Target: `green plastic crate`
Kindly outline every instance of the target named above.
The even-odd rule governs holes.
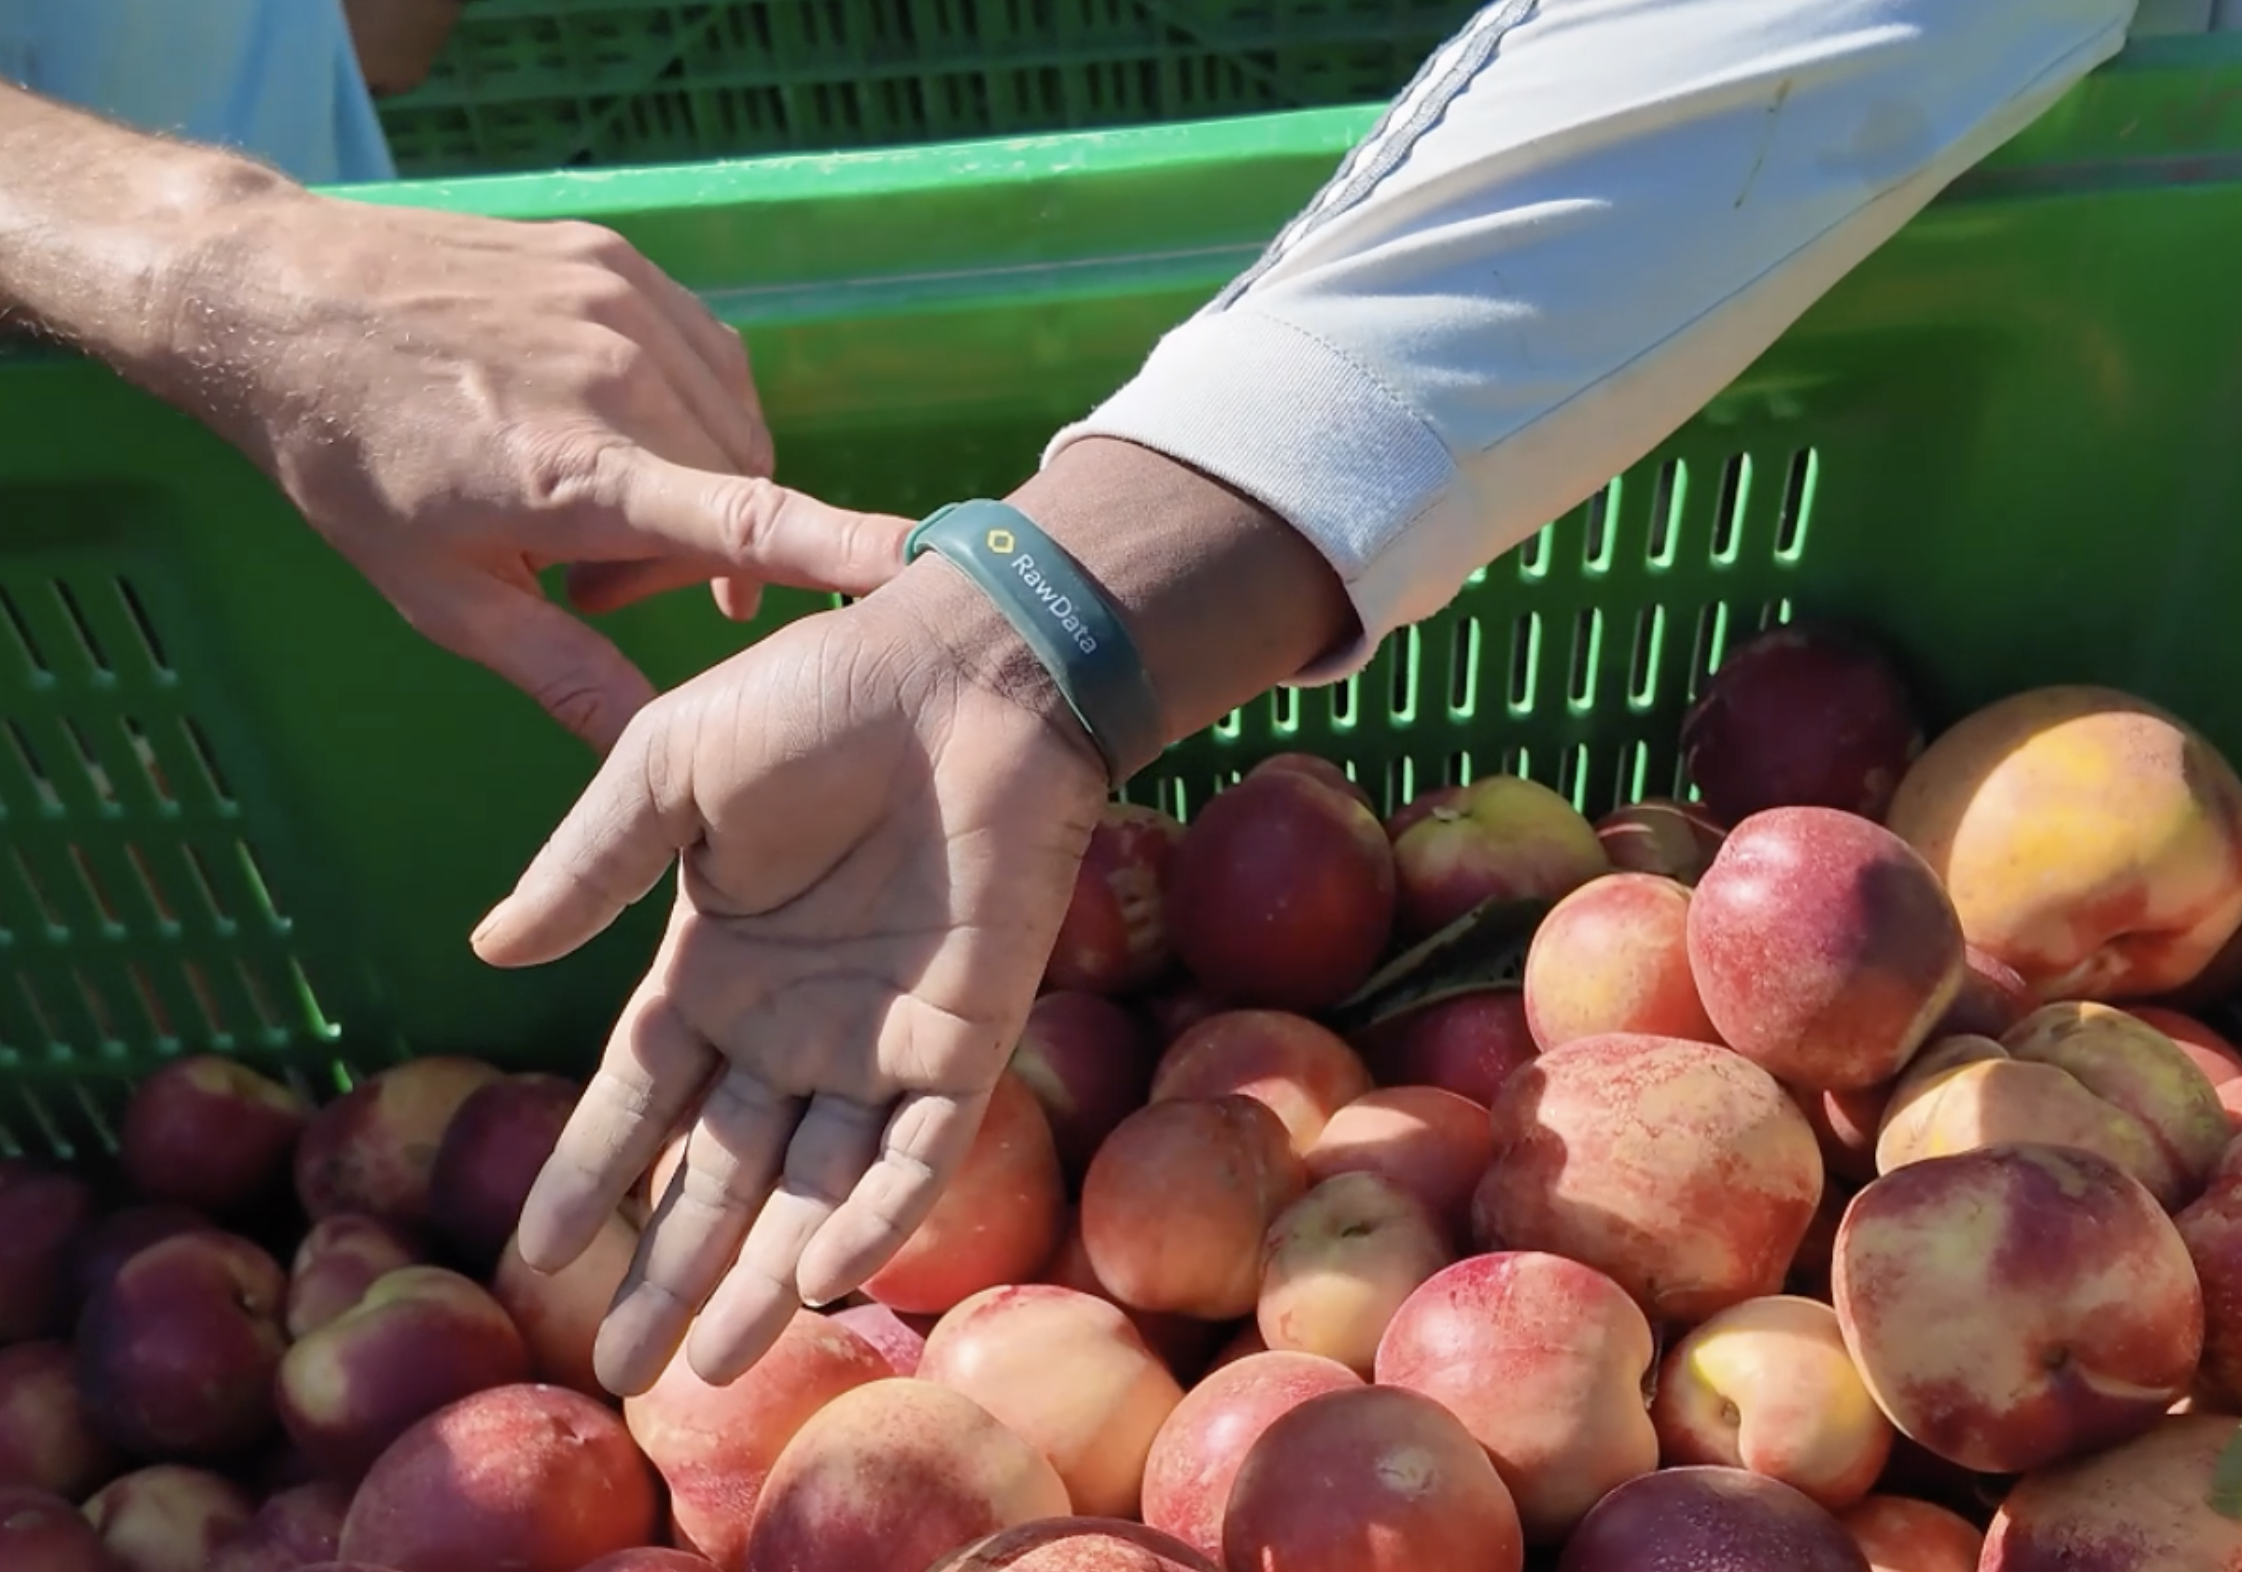
[[[1429,783],[1512,766],[1565,787],[1585,809],[1675,785],[1674,727],[1691,691],[1736,632],[1785,613],[1855,615],[1894,637],[1940,717],[2039,681],[2098,678],[2176,705],[2242,756],[2242,288],[2242,38],[2137,45],[1935,206],[1826,299],[1736,384],[1600,497],[1490,569],[1445,613],[1395,637],[1357,681],[1267,698],[1173,751],[1140,792],[1181,812],[1266,752],[1299,746],[1342,758],[1390,805]],[[173,1054],[213,1047],[322,1081],[411,1052],[468,1051],[511,1063],[585,1067],[653,949],[662,896],[570,961],[525,974],[482,968],[465,940],[590,774],[591,758],[502,682],[423,643],[229,448],[95,367],[54,355],[0,362],[0,1146],[64,1150],[101,1141],[128,1078]],[[747,331],[787,478],[844,502],[912,512],[1019,480],[1048,433],[1126,377],[1159,332],[1215,292],[1328,174],[1370,112],[1326,111],[1097,136],[597,177],[550,176],[370,192],[515,216],[586,215],[616,225]],[[745,633],[689,592],[608,620],[659,683],[679,680],[816,600],[784,595]]]
[[[425,84],[379,106],[401,174],[410,177],[595,166],[646,165],[1098,128],[1381,101],[1399,91],[1426,57],[1476,9],[1476,0],[739,0],[726,4],[674,4],[659,0],[475,0]]]

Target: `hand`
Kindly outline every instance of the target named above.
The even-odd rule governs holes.
[[[728,615],[752,616],[759,582],[866,593],[900,570],[907,520],[835,509],[771,483],[772,454],[741,338],[616,234],[581,222],[531,224],[351,202],[281,186],[227,208],[171,287],[175,346],[149,381],[237,443],[273,476],[310,522],[429,638],[509,679],[602,752],[653,693],[649,683],[608,640],[544,596],[535,573],[568,562],[576,606],[597,613],[658,591],[711,580]]]
[[[915,1229],[963,1158],[1028,1011],[1107,787],[1105,766],[1017,639],[963,576],[931,557],[867,600],[795,623],[644,708],[572,812],[474,938],[484,960],[515,967],[563,956],[598,933],[684,856],[666,939],[524,1208],[518,1243],[531,1267],[555,1271],[579,1255],[675,1129],[690,1127],[679,1172],[657,1205],[594,1354],[601,1382],[620,1395],[645,1390],[683,1343],[703,1379],[726,1383],[758,1359],[802,1303],[829,1303],[870,1277]]]

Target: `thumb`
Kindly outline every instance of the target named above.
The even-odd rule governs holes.
[[[840,508],[762,477],[719,474],[676,465],[641,448],[616,467],[614,504],[627,535],[649,554],[684,551],[725,564],[737,573],[786,587],[865,595],[887,582],[905,567],[905,543],[915,521],[896,516]]]
[[[478,925],[469,941],[482,961],[501,968],[539,965],[567,955],[607,929],[621,912],[647,895],[667,871],[678,852],[699,834],[699,825],[690,822],[689,793],[665,801],[655,782],[672,774],[656,765],[671,746],[667,711],[658,702],[642,712],[526,868],[514,888]]]

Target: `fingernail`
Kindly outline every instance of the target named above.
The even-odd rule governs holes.
[[[470,937],[471,945],[477,947],[503,926],[505,916],[511,903],[510,897],[491,909],[474,929]]]

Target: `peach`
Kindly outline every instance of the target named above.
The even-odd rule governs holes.
[[[1125,993],[1158,980],[1173,959],[1163,888],[1169,865],[1185,829],[1174,817],[1143,804],[1107,803],[1093,829],[1076,876],[1074,889],[1045,969],[1045,981],[1053,989],[1112,995]]]
[[[1896,1495],[1871,1494],[1842,1513],[1840,1521],[1868,1562],[1869,1572],[1977,1572],[1985,1536],[1964,1517],[1934,1504]]]
[[[365,1214],[338,1213],[314,1222],[300,1241],[291,1262],[286,1300],[286,1327],[291,1339],[304,1339],[358,1302],[375,1281],[398,1269],[420,1263],[422,1256],[416,1244],[389,1224]]]
[[[65,1259],[70,1304],[73,1314],[113,1277],[119,1265],[146,1246],[180,1233],[207,1230],[215,1226],[205,1214],[193,1208],[173,1203],[143,1203],[128,1204],[103,1214],[75,1236]]]
[[[1566,797],[1523,776],[1498,775],[1421,794],[1387,821],[1399,887],[1399,926],[1405,938],[1428,937],[1488,901],[1555,901],[1613,867],[1595,830]]]
[[[1305,1190],[1305,1173],[1283,1122],[1263,1103],[1239,1094],[1157,1102],[1123,1120],[1095,1155],[1085,1179],[1080,1210],[1081,1237],[1093,1272],[1118,1302],[1133,1309],[1187,1314],[1206,1320],[1229,1320],[1254,1311],[1259,1295],[1259,1249],[1269,1224]]]
[[[1999,1037],[2030,1013],[2038,1003],[2016,970],[1967,941],[1964,946],[1965,969],[1962,984],[1946,1014],[1929,1034],[1930,1040],[1963,1033]]]
[[[354,1481],[405,1429],[439,1408],[479,1390],[528,1381],[531,1365],[522,1337],[495,1299],[474,1281],[449,1269],[423,1265],[404,1267],[377,1280],[353,1307],[291,1346],[279,1365],[275,1394],[282,1425],[317,1470],[331,1478]]]
[[[2012,1056],[2061,1065],[2110,1102],[2142,1122],[2181,1177],[2181,1193],[2195,1194],[2216,1163],[2230,1136],[2224,1108],[2212,1111],[2218,1095],[2213,1077],[2192,1054],[2162,1030],[2133,1011],[2094,1002],[2058,1001],[2038,1008],[2012,1026],[2000,1039]]]
[[[808,1419],[785,1446],[764,1485],[743,1565],[799,1572],[921,1572],[938,1559],[1004,1528],[1072,1513],[1067,1490],[1049,1460],[965,1395],[932,1381],[888,1377],[845,1391]]]
[[[1871,1086],[1895,1076],[1952,1005],[1964,976],[1963,932],[1931,868],[1896,835],[1859,816],[1817,806],[1769,809],[1738,824],[1688,901],[1687,940],[1690,965],[1708,1016],[1722,1041],[1790,1085],[1844,1091]]]
[[[1396,910],[1395,857],[1375,814],[1360,801],[1296,769],[1259,773],[1211,797],[1189,822],[1169,861],[1165,908],[1175,953],[1194,976],[1232,1000],[1272,1008],[1309,1012],[1338,1004],[1369,977],[1386,950]]]
[[[2013,1028],[2003,1041],[1959,1035],[1934,1044],[1900,1078],[1886,1107],[1877,1143],[1878,1169],[1887,1172],[1908,1162],[2001,1142],[2034,1141],[2092,1150],[2118,1165],[2149,1189],[2167,1209],[2177,1209],[2200,1192],[2230,1133],[2213,1086],[2177,1045],[2150,1026],[2106,1005],[2059,1004],[2044,1007]]]
[[[97,1209],[93,1189],[80,1177],[22,1160],[0,1159],[0,1344],[51,1335],[65,1331],[72,1311],[65,1268],[80,1234],[94,1221]]]
[[[1090,1294],[1052,1284],[991,1289],[963,1301],[944,1316],[929,1335],[918,1376],[959,1391],[1051,1461],[1076,1512],[1094,1516],[1133,1516],[1137,1513],[1146,1457],[1155,1434],[1183,1396],[1180,1385],[1118,1306]]]
[[[1669,1468],[1631,1479],[1598,1502],[1582,1521],[1557,1562],[1555,1572],[1642,1572],[1650,1566],[1696,1569],[1779,1569],[1783,1572],[1868,1572],[1863,1554],[1837,1519],[1792,1486],[1745,1470],[1710,1465]]]
[[[1660,875],[1692,887],[1710,864],[1725,838],[1726,830],[1702,806],[1654,796],[1619,807],[1593,825],[1614,870]]]
[[[522,1336],[536,1380],[566,1387],[605,1402],[608,1396],[594,1369],[592,1356],[597,1333],[636,1254],[640,1232],[619,1211],[604,1220],[583,1254],[555,1273],[546,1274],[529,1267],[510,1238],[490,1283],[493,1295]]]
[[[266,1499],[246,1528],[220,1546],[205,1572],[295,1572],[307,1564],[328,1560],[336,1554],[343,1522],[351,1500],[348,1490],[324,1480],[283,1489]]]
[[[803,1309],[795,1314],[769,1352],[730,1385],[714,1386],[700,1379],[683,1356],[673,1358],[647,1392],[626,1399],[622,1410],[631,1435],[670,1490],[672,1541],[725,1567],[740,1566],[757,1504],[781,1450],[812,1415],[843,1393],[892,1375],[887,1361],[867,1341],[830,1318]]]
[[[1149,1102],[1212,1098],[1236,1092],[1267,1104],[1284,1122],[1296,1152],[1304,1155],[1338,1109],[1373,1087],[1367,1067],[1346,1043],[1326,1028],[1301,1016],[1274,1010],[1236,1010],[1211,1016],[1181,1034],[1161,1055],[1151,1081]]]
[[[1977,711],[1941,735],[1909,770],[1887,820],[1941,878],[1970,941],[2015,969],[2039,1000],[2153,998],[2194,980],[2242,924],[2242,784],[2225,758],[2192,727],[2159,707],[2107,687],[2055,686],[2018,693]]]
[[[1833,1264],[1833,1300],[1848,1350],[1871,1394],[1899,1429],[1939,1455],[1982,1472],[2020,1473],[2141,1433],[2189,1388],[2204,1342],[2204,1300],[2181,1235],[2149,1192],[2107,1159],[2075,1149],[2021,1143],[1988,1146],[1911,1163],[1876,1179],[1856,1196],[1838,1232]]]
[[[2126,1007],[2126,1013],[2151,1026],[2176,1042],[2216,1085],[2242,1075],[2242,1052],[2224,1037],[2197,1018],[2176,1009],[2134,1002]]]
[[[1037,1275],[1036,1281],[1092,1294],[1120,1306],[1149,1346],[1159,1354],[1179,1379],[1187,1381],[1203,1368],[1223,1329],[1219,1324],[1187,1315],[1139,1310],[1122,1303],[1096,1274],[1081,1233],[1080,1209],[1070,1209],[1065,1235],[1058,1250]]]
[[[1491,1111],[1496,1157],[1474,1199],[1473,1226],[1477,1242],[1565,1255],[1607,1274],[1633,1295],[1653,1320],[1698,1321],[1733,1303],[1777,1292],[1820,1199],[1824,1173],[1812,1130],[1792,1099],[1768,1072],[1726,1048],[1665,1038],[1617,1034],[1574,1041],[1544,1055],[1509,1079]]]
[[[1141,1005],[1153,1029],[1153,1039],[1163,1047],[1200,1020],[1232,1006],[1197,980],[1184,977],[1169,986],[1143,997]]]
[[[129,1258],[85,1308],[77,1328],[78,1383],[96,1428],[112,1443],[133,1456],[189,1461],[228,1456],[260,1440],[274,1423],[273,1381],[286,1344],[281,1319],[286,1283],[282,1269],[262,1248],[239,1236],[212,1231],[180,1234],[151,1245]]]
[[[1509,1075],[1540,1052],[1528,1026],[1522,991],[1514,988],[1494,988],[1449,996],[1386,1019],[1358,1034],[1357,1045],[1379,1083],[1387,1087],[1417,1085],[1440,1088],[1487,1107]]]
[[[1397,1086],[1366,1091],[1336,1111],[1303,1156],[1308,1182],[1316,1185],[1342,1172],[1375,1173],[1414,1193],[1459,1233],[1468,1220],[1471,1195],[1492,1159],[1492,1139],[1486,1108],[1454,1093],[1430,1086]]]
[[[1311,1397],[1274,1418],[1248,1452],[1233,1481],[1223,1519],[1224,1561],[1238,1572],[1401,1572],[1433,1567],[1445,1572],[1520,1572],[1525,1560],[1518,1514],[1488,1455],[1453,1416],[1431,1399],[1401,1388],[1359,1385]]]
[[[292,1089],[236,1061],[201,1053],[167,1063],[140,1081],[127,1102],[119,1128],[119,1161],[126,1179],[146,1200],[178,1203],[220,1216],[239,1215],[284,1192],[294,1146],[311,1115],[310,1105]]]
[[[76,1386],[72,1350],[60,1341],[40,1339],[0,1348],[0,1486],[31,1486],[77,1502],[114,1475],[119,1465],[114,1450],[93,1426]]]
[[[1093,993],[1059,991],[1044,993],[1032,1004],[1023,1033],[1009,1060],[1009,1067],[1034,1094],[1045,1113],[1070,1190],[1077,1186],[1097,1146],[1121,1119],[1148,1100],[1156,1056],[1144,1025],[1124,1007]]]
[[[1792,623],[1767,629],[1732,647],[1682,719],[1679,736],[1683,768],[1717,819],[1734,825],[1766,809],[1813,805],[1880,820],[1909,766],[1923,751],[1924,735],[1913,696],[1887,651],[1857,629],[1825,623]]]
[[[1161,1531],[1123,1520],[1076,1516],[1027,1523],[999,1532],[940,1561],[927,1572],[1221,1572],[1221,1568],[1202,1554]]]
[[[1691,890],[1677,881],[1648,873],[1611,873],[1590,880],[1559,900],[1535,929],[1524,966],[1522,992],[1530,1030],[1543,1051],[1582,1037],[1624,1031],[1718,1043],[1692,976],[1686,935]]]
[[[338,1558],[406,1572],[483,1572],[501,1564],[511,1572],[572,1572],[600,1556],[649,1543],[656,1537],[659,1506],[654,1474],[616,1414],[580,1394],[553,1386],[523,1384],[488,1388],[440,1409],[412,1426],[376,1461],[353,1497],[339,1540]]]
[[[2176,1215],[2174,1223],[2192,1261],[2203,1297],[2204,1343],[2195,1385],[2196,1393],[2224,1407],[2242,1405],[2242,1137],[2229,1147],[2203,1194]]]
[[[1363,807],[1376,811],[1376,805],[1367,789],[1347,773],[1343,766],[1322,756],[1300,752],[1285,752],[1269,756],[1246,773],[1246,779],[1282,772],[1298,772],[1360,802]]]
[[[218,1546],[250,1526],[256,1506],[240,1486],[209,1470],[175,1464],[158,1464],[118,1477],[93,1495],[82,1509],[94,1526],[118,1572],[204,1572]]]
[[[1065,1220],[1065,1184],[1049,1124],[1035,1095],[1019,1076],[1007,1070],[996,1082],[970,1150],[927,1216],[893,1256],[861,1286],[864,1294],[900,1312],[939,1314],[983,1288],[1026,1280],[1056,1249]]]
[[[2222,1499],[2231,1495],[2231,1454],[2242,1427],[2232,1416],[2191,1415],[2163,1419],[2135,1439],[2026,1476],[2005,1496],[1987,1534],[1978,1572],[2066,1572],[2082,1568],[2111,1568],[2131,1572],[2222,1572],[2242,1564],[2242,1523]]]
[[[1813,1129],[1829,1174],[1862,1184],[1877,1175],[1876,1140],[1896,1081],[1870,1087],[1841,1091],[1788,1088]]]
[[[932,1328],[933,1320],[922,1316],[905,1318],[877,1302],[866,1302],[828,1312],[829,1318],[861,1337],[881,1355],[896,1376],[914,1376],[923,1356],[926,1334]]]
[[[658,1547],[638,1547],[610,1553],[580,1568],[576,1572],[718,1572],[715,1564],[698,1555],[672,1548]]]
[[[295,1188],[305,1214],[315,1220],[346,1211],[369,1214],[411,1232],[423,1232],[430,1223],[430,1181],[443,1135],[458,1110],[476,1090],[500,1078],[501,1071],[481,1061],[451,1055],[411,1060],[372,1076],[315,1113],[296,1146],[293,1165]]]
[[[525,1073],[502,1076],[473,1090],[444,1129],[428,1179],[433,1227],[463,1264],[487,1272],[516,1228],[531,1186],[550,1155],[579,1097],[576,1083],[556,1075]]]
[[[1396,1311],[1421,1283],[1449,1264],[1455,1255],[1446,1226],[1422,1199],[1379,1174],[1345,1172],[1314,1186],[1275,1219],[1265,1237],[1256,1321],[1268,1348],[1324,1355],[1366,1375],[1372,1368],[1380,1337]]]
[[[1743,1468],[1787,1483],[1835,1513],[1866,1497],[1885,1468],[1895,1433],[1852,1365],[1835,1313],[1828,1305],[1800,1297],[1775,1295],[1731,1306],[1690,1330],[1665,1354],[1650,1415],[1668,1465],[1712,1464]]]
[[[2172,1009],[2139,1004],[2128,1005],[2128,1012],[2172,1038],[2212,1083],[2230,1131],[2242,1131],[2242,1052],[2217,1032],[2192,1017]]]
[[[1659,1464],[1658,1443],[1643,1396],[1656,1356],[1652,1329],[1641,1309],[1615,1281],[1585,1265],[1543,1252],[1506,1252],[1466,1258],[1426,1281],[1394,1316],[1377,1351],[1374,1373],[1379,1384],[1413,1390],[1443,1405],[1489,1453],[1513,1498],[1529,1543],[1554,1544],[1563,1538],[1601,1495]]]
[[[1221,1555],[1223,1521],[1235,1476],[1253,1445],[1277,1418],[1315,1395],[1363,1386],[1362,1378],[1338,1362],[1314,1355],[1265,1350],[1246,1354],[1204,1377],[1184,1395],[1155,1435],[1147,1456],[1142,1483],[1142,1519],[1212,1559]]]
[[[51,1493],[28,1486],[0,1483],[0,1565],[12,1572],[122,1572],[115,1560],[109,1555],[97,1530],[73,1504]]]

